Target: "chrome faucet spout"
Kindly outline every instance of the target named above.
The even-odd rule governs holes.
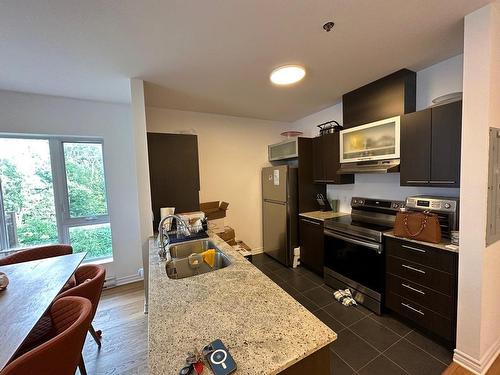
[[[177,231],[181,230],[189,235],[190,231],[189,227],[183,219],[179,215],[171,214],[173,215],[168,215],[162,218],[159,224],[158,231],[158,245],[160,248],[159,253],[160,259],[165,261],[169,257],[171,258],[168,250],[168,246],[170,242],[170,238],[168,232],[164,227],[165,221],[172,219],[176,219],[177,223]]]

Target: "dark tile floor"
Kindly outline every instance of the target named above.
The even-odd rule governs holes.
[[[264,254],[254,255],[252,262],[259,269],[338,334],[338,338],[330,347],[332,362],[332,374],[337,375],[401,375],[407,374],[414,375],[440,375],[452,361],[452,352],[427,338],[389,315],[378,316],[361,306],[353,307],[345,307],[333,299],[333,290],[324,284],[322,278],[304,268],[291,269],[284,266]]]

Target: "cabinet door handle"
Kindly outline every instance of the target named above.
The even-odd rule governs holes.
[[[429,183],[429,181],[427,180],[407,180],[406,183]]]
[[[425,295],[425,292],[421,290],[414,288],[409,285],[402,283],[401,285],[406,288],[421,294],[424,295]]]
[[[426,250],[406,245],[402,245],[402,247],[407,249],[423,253],[426,253]]]
[[[404,303],[401,303],[401,305],[413,311],[418,313],[423,316],[426,314],[422,311],[418,309],[414,308],[408,304]]]
[[[321,223],[310,220],[304,219],[300,219],[304,222],[316,225],[319,225],[317,226],[321,225]]]
[[[453,184],[457,181],[447,180],[431,180],[430,183],[435,184]]]
[[[413,271],[423,274],[426,274],[426,272],[420,269],[416,268],[403,264],[402,263],[402,267],[406,268]]]

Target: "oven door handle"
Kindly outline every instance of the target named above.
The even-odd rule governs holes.
[[[379,254],[383,253],[382,252],[381,248],[381,244],[377,244],[364,241],[345,236],[339,234],[325,229],[324,234],[327,236],[331,237],[348,242],[354,244],[369,248],[375,251]]]

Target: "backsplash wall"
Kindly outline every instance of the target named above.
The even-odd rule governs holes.
[[[328,185],[327,190],[328,199],[340,199],[340,204],[339,211],[350,213],[350,202],[352,197],[360,197],[399,200],[404,200],[407,196],[416,195],[431,195],[438,196],[459,197],[459,188],[441,188],[419,187],[403,187],[399,186],[400,173],[390,173],[388,174],[355,174],[355,184],[343,185]]]

